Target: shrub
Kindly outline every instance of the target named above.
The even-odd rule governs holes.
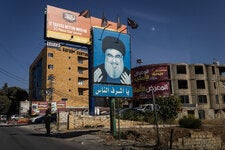
[[[128,110],[124,112],[121,118],[122,119],[126,120],[139,121],[143,121],[144,115],[140,112],[136,110],[131,110],[133,109],[129,110]]]
[[[180,126],[185,128],[196,129],[201,127],[201,123],[202,124],[200,119],[197,119],[193,116],[184,116],[183,118],[179,119],[179,124]]]

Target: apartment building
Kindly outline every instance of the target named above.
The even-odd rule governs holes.
[[[149,65],[137,67],[132,69],[134,98],[133,100],[140,103],[150,102],[152,98],[152,94],[155,94],[155,96],[162,96],[175,95],[180,97],[182,104],[182,111],[179,115],[183,116],[184,115],[192,114],[199,118],[212,119],[218,117],[222,114],[224,114],[225,108],[225,65],[220,65],[219,63],[207,64],[192,64],[181,63],[177,64],[159,64]],[[151,89],[155,92],[151,93],[149,89]]]
[[[48,101],[46,102],[55,101],[65,101],[67,108],[79,107],[88,106],[88,52],[81,49],[68,46],[63,46],[59,43],[53,42],[47,42],[46,46],[42,50],[31,65],[29,71],[29,77],[30,75],[29,84],[29,88],[30,90],[29,95],[31,101]]]

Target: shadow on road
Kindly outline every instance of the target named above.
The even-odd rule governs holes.
[[[29,135],[34,136],[38,136],[47,137],[51,137],[65,139],[69,138],[78,137],[84,135],[92,134],[96,132],[98,132],[101,130],[82,130],[78,131],[74,131],[70,132],[58,133],[49,134],[37,133],[33,133]]]

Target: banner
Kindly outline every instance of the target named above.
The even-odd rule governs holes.
[[[79,16],[80,13],[75,12],[47,5],[46,18],[46,25],[45,38],[50,39],[54,39],[71,42],[77,43],[81,43],[86,45],[90,45],[91,43],[91,32],[90,32],[92,27],[101,27],[102,19],[93,17],[86,18],[82,16]],[[127,32],[126,27],[125,25],[122,25],[120,29],[117,29],[117,23],[109,21],[108,22],[109,26],[106,28],[113,31],[125,33]]]
[[[43,114],[41,115],[45,114],[46,109],[47,111],[48,106],[48,102],[44,101],[46,102],[36,101],[32,101],[31,106],[31,115],[38,115]],[[54,113],[58,110],[64,110],[66,107],[66,102],[64,101],[52,101],[51,104],[51,109],[52,113]]]
[[[170,82],[168,81],[164,81],[160,82],[154,83],[145,82],[137,84],[134,84],[133,87],[133,97],[136,99],[145,99],[152,98],[153,93],[155,97],[156,96],[169,96],[171,92],[170,89]]]
[[[133,83],[137,82],[137,83],[141,82],[150,81],[157,81],[168,80],[169,78],[169,66],[167,65],[156,65],[158,66],[153,65],[149,65],[147,66],[139,67],[132,69],[132,81]]]

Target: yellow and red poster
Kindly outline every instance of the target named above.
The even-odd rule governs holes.
[[[46,109],[47,111],[48,105],[49,103],[45,101],[41,102],[42,101],[33,101],[31,105],[31,115],[36,115],[45,114]],[[55,101],[51,102],[51,109],[54,114],[57,110],[61,111],[59,110],[65,110],[66,106],[66,102],[64,101]]]
[[[82,17],[84,16],[79,16],[79,13],[51,6],[47,5],[46,20],[46,35],[45,35],[47,39],[55,39],[65,41],[90,45],[91,43],[91,28],[94,27],[101,27],[102,19],[93,17],[88,18]],[[107,30],[112,30],[118,32],[126,33],[127,32],[126,27],[127,26],[123,25],[117,31],[117,23],[109,21],[108,22]]]

